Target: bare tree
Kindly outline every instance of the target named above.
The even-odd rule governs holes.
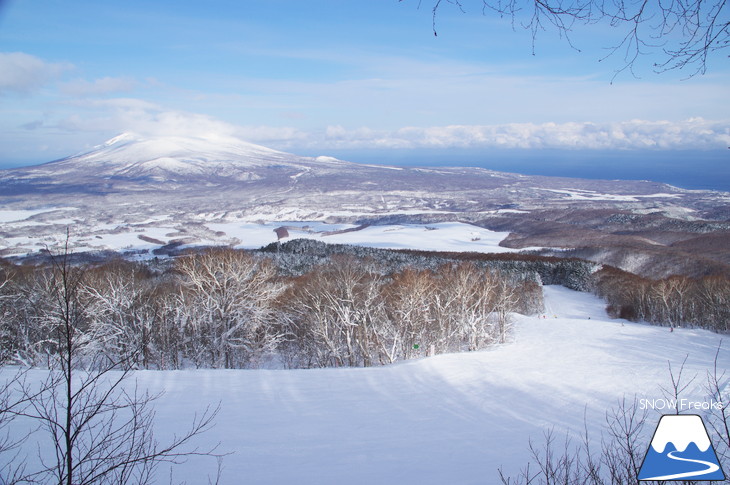
[[[385,363],[437,353],[479,349],[498,341],[504,341],[508,330],[509,314],[517,303],[517,284],[500,273],[480,268],[469,262],[445,264],[434,271],[406,268],[402,272],[384,276],[378,270],[351,258],[337,258],[294,282],[286,304],[293,317],[296,344],[303,353],[302,357],[322,366],[369,366],[376,362]]]
[[[471,351],[482,348],[494,340],[494,332],[492,318],[496,303],[495,299],[497,284],[497,279],[491,272],[480,269],[471,263],[462,263],[456,266],[447,264],[439,268],[437,284],[439,288],[436,300],[436,311],[441,329],[440,339],[437,343],[438,351],[458,351],[463,343],[467,344],[467,349]]]
[[[727,277],[713,276],[709,276],[700,280],[698,291],[698,312],[702,319],[706,320],[710,328],[718,332],[730,333],[730,281]]]
[[[654,282],[652,286],[652,296],[655,301],[660,315],[659,320],[668,323],[671,327],[680,326],[688,321],[686,313],[686,295],[688,292],[689,283],[687,278],[679,276],[675,276]]]
[[[0,321],[3,321],[3,325],[0,328],[0,364],[9,360],[13,351],[15,340],[11,320],[12,322],[11,312],[13,295],[8,292],[6,288],[10,287],[11,275],[11,270],[8,264],[7,268],[0,266]]]
[[[497,335],[498,343],[505,343],[511,322],[510,317],[510,312],[514,311],[518,301],[518,285],[511,281],[506,275],[502,274],[497,280],[496,291],[495,304],[494,304],[497,328]]]
[[[713,368],[707,372],[707,376],[706,389],[711,400],[718,405],[712,407],[707,419],[708,424],[713,434],[717,439],[718,446],[716,450],[719,460],[730,465],[730,381],[727,370],[718,368],[718,362],[722,347],[722,341],[714,356]]]
[[[68,249],[62,255],[53,258],[53,267],[48,280],[50,306],[42,309],[41,316],[47,319],[54,345],[50,354],[47,378],[41,381],[29,379],[18,380],[9,392],[22,406],[8,406],[3,414],[26,419],[40,426],[33,438],[46,431],[52,449],[39,446],[40,469],[23,471],[22,481],[72,485],[101,484],[149,483],[158,465],[164,462],[175,462],[193,454],[212,454],[213,450],[200,451],[190,445],[194,438],[211,427],[218,410],[209,408],[193,420],[188,430],[176,436],[167,445],[160,445],[153,436],[154,411],[151,406],[156,397],[141,391],[129,381],[137,349],[131,349],[123,355],[112,356],[88,351],[90,318],[83,297],[84,269],[71,264]]]
[[[379,350],[390,349],[393,336],[383,328],[384,316],[381,297],[382,277],[367,265],[347,257],[335,259],[330,263],[314,271],[306,278],[301,280],[292,295],[290,310],[294,315],[299,337],[303,338],[303,348],[316,354],[315,361],[322,366],[369,366],[374,363]]]
[[[330,323],[332,317],[326,294],[327,288],[321,286],[329,280],[319,277],[319,271],[315,271],[295,282],[285,299],[287,303],[286,311],[292,315],[294,339],[291,343],[290,360],[304,367],[316,366],[321,367],[344,365],[336,331]]]
[[[138,349],[139,362],[134,362],[145,368],[149,367],[155,320],[154,300],[152,296],[152,289],[142,275],[142,268],[121,261],[86,271],[84,284],[80,290],[80,295],[85,301],[90,318],[89,329],[91,340],[102,354],[117,357],[128,354],[130,348]]]
[[[285,285],[276,279],[276,269],[266,260],[258,260],[244,252],[227,249],[213,249],[201,254],[191,255],[177,260],[176,269],[183,275],[182,290],[179,295],[179,305],[186,313],[184,323],[191,335],[196,361],[216,367],[233,368],[250,366],[271,352],[284,337],[284,333],[274,325],[278,319],[275,302],[285,290]]]
[[[50,298],[49,288],[51,279],[45,268],[35,268],[31,269],[18,267],[6,271],[6,275],[11,276],[0,289],[0,315],[4,323],[0,327],[0,336],[2,340],[1,361],[18,363],[26,365],[47,365],[49,353],[55,352],[55,345],[51,335],[48,316],[53,303]]]
[[[464,12],[471,9],[480,10],[484,15],[493,14],[510,19],[513,26],[519,25],[531,33],[534,47],[539,33],[549,29],[557,31],[573,47],[572,33],[576,25],[605,24],[616,30],[616,42],[609,47],[609,55],[621,56],[624,66],[619,71],[632,70],[642,55],[658,51],[663,58],[652,65],[657,72],[689,68],[692,75],[706,72],[710,55],[730,46],[730,8],[725,0],[700,1],[696,0],[519,0],[430,0],[433,16],[433,33],[437,34],[436,22],[438,13],[444,4],[454,6]],[[419,7],[424,0],[418,0]]]
[[[428,270],[417,271],[413,269],[407,269],[401,273],[393,276],[392,280],[384,290],[384,298],[386,305],[387,319],[394,323],[397,334],[393,342],[399,347],[399,353],[403,359],[407,359],[422,356],[424,351],[428,351],[427,347],[436,340],[435,334],[436,324],[433,306],[437,289],[433,274]]]

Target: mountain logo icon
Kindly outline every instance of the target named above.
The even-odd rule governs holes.
[[[667,481],[686,480],[719,481],[725,480],[725,476],[713,447],[702,418],[697,415],[664,415],[660,419],[639,473],[638,480]]]

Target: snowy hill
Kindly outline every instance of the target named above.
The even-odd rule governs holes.
[[[517,316],[513,342],[481,352],[443,355],[384,367],[347,369],[221,371],[141,371],[134,374],[139,384],[153,392],[166,392],[156,405],[158,438],[164,441],[208,404],[222,403],[216,427],[202,438],[199,445],[220,443],[219,451],[233,453],[224,459],[222,484],[254,483],[353,484],[485,484],[498,483],[497,468],[501,465],[507,473],[515,473],[528,458],[528,441],[531,437],[539,447],[545,430],[554,429],[560,441],[566,431],[582,433],[584,416],[592,434],[605,423],[605,411],[624,397],[662,399],[661,387],[669,383],[668,360],[676,370],[687,355],[686,377],[699,376],[690,386],[685,396],[701,401],[704,371],[710,367],[721,337],[705,331],[661,328],[608,319],[598,298],[557,287],[545,287],[548,319]],[[205,474],[215,474],[215,461],[209,458],[194,458],[175,469],[174,479],[206,484]],[[649,410],[647,432],[651,433],[660,413]],[[721,353],[720,369],[730,369],[730,352]],[[163,466],[158,483],[167,483],[169,476]]]

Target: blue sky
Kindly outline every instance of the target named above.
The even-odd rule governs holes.
[[[154,135],[220,132],[272,147],[304,154],[353,153],[377,150],[394,153],[448,150],[540,150],[549,149],[620,150],[721,150],[730,145],[730,68],[724,51],[709,59],[707,74],[686,79],[688,72],[652,73],[653,55],[641,58],[636,78],[627,73],[614,75],[623,66],[621,55],[600,62],[618,34],[603,24],[575,30],[573,41],[582,51],[578,52],[551,30],[539,35],[533,51],[530,33],[497,16],[482,16],[478,0],[464,0],[465,13],[445,3],[437,19],[438,37],[432,33],[430,1],[396,0],[137,1],[75,0],[0,0],[0,167],[43,162],[85,150],[125,130]]]

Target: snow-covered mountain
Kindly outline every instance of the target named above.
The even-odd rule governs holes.
[[[180,202],[180,192],[190,192],[206,210],[228,209],[219,196],[223,190],[236,208],[295,202],[294,207],[324,211],[348,211],[354,214],[389,214],[406,210],[411,213],[456,212],[472,212],[511,208],[528,210],[545,207],[546,203],[561,206],[613,207],[627,205],[646,208],[668,203],[697,206],[697,193],[649,181],[603,181],[517,175],[478,168],[426,168],[355,164],[328,157],[303,157],[271,149],[226,136],[209,135],[196,137],[147,137],[126,133],[83,153],[38,166],[0,171],[0,186],[4,194],[30,199],[34,193],[51,194],[58,200],[69,194],[75,202],[80,196],[121,194],[129,203],[129,194],[153,193],[158,207],[171,193],[174,206]],[[214,204],[204,202],[207,196]]]
[[[730,193],[686,190],[650,181],[592,180],[522,175],[479,168],[400,167],[349,163],[329,157],[305,157],[270,149],[227,136],[209,135],[193,137],[147,137],[126,133],[83,153],[41,165],[0,171],[0,256],[22,254],[54,244],[69,228],[79,249],[137,249],[123,234],[131,235],[133,241],[153,239],[161,243],[245,245],[245,237],[220,225],[280,221],[312,221],[355,224],[426,223],[461,221],[512,234],[503,244],[515,248],[533,247],[590,248],[582,257],[606,260],[630,270],[658,267],[653,252],[662,247],[685,243],[700,234],[711,234],[667,261],[686,261],[685,250],[702,249],[703,258],[713,254],[730,231]],[[630,259],[620,251],[603,251],[607,246],[633,247]],[[726,250],[718,257],[730,261]],[[124,246],[107,243],[124,240]]]
[[[171,136],[159,137],[145,137],[132,133],[124,133],[86,152],[82,153],[25,170],[28,179],[52,177],[66,181],[73,177],[89,181],[93,178],[101,179],[135,180],[141,182],[188,181],[192,182],[212,178],[228,178],[233,181],[250,180],[258,178],[252,170],[270,167],[287,167],[300,170],[315,165],[331,165],[333,161],[300,157],[243,141],[236,138],[214,135],[194,137]]]
[[[258,179],[263,185],[302,189],[325,193],[344,189],[365,192],[401,191],[437,193],[476,190],[498,190],[507,187],[523,191],[529,187],[540,191],[540,198],[555,198],[574,201],[613,202],[635,201],[636,196],[675,197],[684,191],[662,184],[647,182],[587,181],[546,177],[529,177],[477,168],[424,168],[355,164],[328,157],[304,157],[271,149],[226,136],[209,135],[194,137],[171,136],[159,137],[145,137],[125,132],[86,152],[37,166],[3,171],[0,175],[0,183],[15,186],[18,191],[45,184],[60,186],[58,191],[69,192],[69,186],[76,192],[107,190],[119,183],[134,182],[140,190],[145,184],[159,191],[161,183],[212,184],[226,186]]]

